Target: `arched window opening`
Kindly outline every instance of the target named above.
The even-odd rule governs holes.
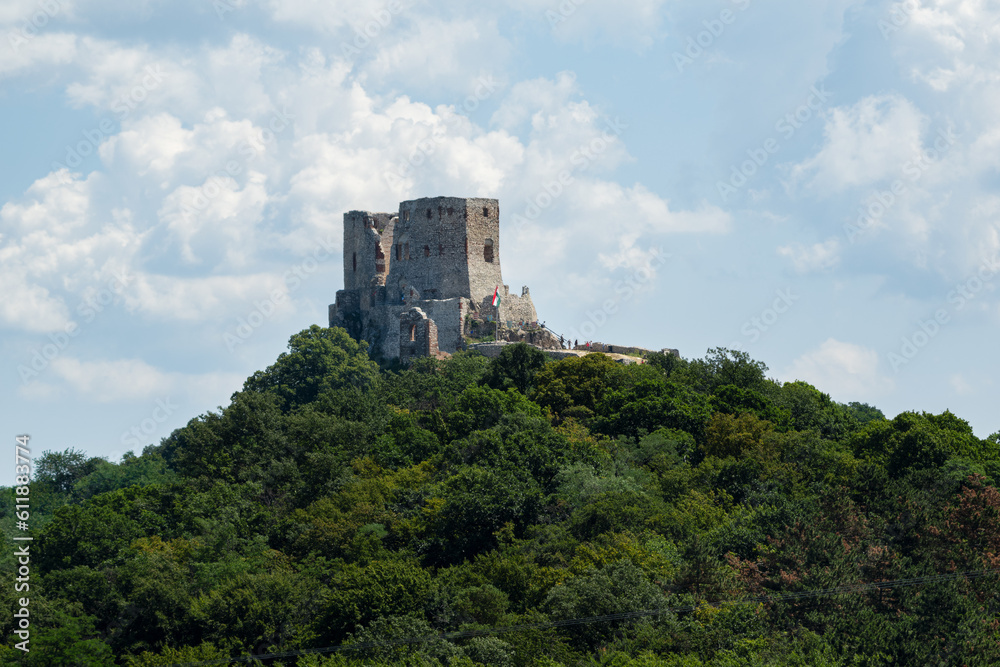
[[[425,257],[429,257],[430,255],[430,250],[429,245],[425,245],[424,248],[424,255]]]
[[[416,326],[417,325],[413,324],[410,329],[410,342],[415,341]]]
[[[485,217],[489,217],[489,208],[487,207],[483,207],[483,216]]]

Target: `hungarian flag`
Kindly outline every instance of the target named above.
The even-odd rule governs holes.
[[[492,300],[492,307],[498,307],[500,303],[500,296],[498,290],[500,286],[496,286],[494,294]]]

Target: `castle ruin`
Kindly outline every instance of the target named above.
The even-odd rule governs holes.
[[[407,360],[417,356],[435,356],[442,352],[453,352],[464,349],[467,323],[481,320],[517,323],[538,321],[528,288],[523,286],[520,295],[511,294],[500,273],[499,203],[497,199],[437,197],[401,202],[397,213],[350,212],[344,213],[344,289],[337,292],[335,303],[329,306],[329,324],[345,328],[356,340],[369,342],[371,355]],[[499,288],[500,308],[492,306],[494,290]]]

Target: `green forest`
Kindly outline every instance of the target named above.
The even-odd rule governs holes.
[[[555,361],[529,345],[508,345],[495,360],[470,351],[442,360],[423,358],[406,367],[375,361],[342,329],[314,327],[295,334],[273,365],[250,376],[228,405],[196,417],[164,439],[113,464],[71,448],[34,455],[30,593],[5,585],[1,664],[62,667],[118,665],[223,664],[230,658],[262,657],[253,664],[317,667],[376,665],[547,667],[586,665],[698,667],[1000,664],[1000,432],[982,440],[954,413],[905,412],[889,419],[873,405],[838,402],[808,383],[771,380],[766,365],[737,350],[711,349],[700,360],[653,353],[644,364],[622,365],[599,353]],[[13,488],[0,513],[8,547],[0,558],[5,573],[15,573]],[[17,599],[30,596],[31,652],[14,649]]]

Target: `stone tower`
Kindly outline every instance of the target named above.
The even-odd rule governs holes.
[[[478,315],[513,322],[538,320],[526,286],[519,295],[512,295],[503,283],[500,264],[499,205],[496,199],[437,197],[402,202],[397,213],[347,212],[344,216],[344,289],[337,292],[335,304],[330,305],[330,326],[343,326],[357,339],[369,342],[374,353],[389,358],[442,351],[451,353],[462,348],[466,315]],[[491,304],[494,290],[499,287],[501,298],[499,314]],[[423,331],[419,346],[415,337],[406,340],[407,332]]]

